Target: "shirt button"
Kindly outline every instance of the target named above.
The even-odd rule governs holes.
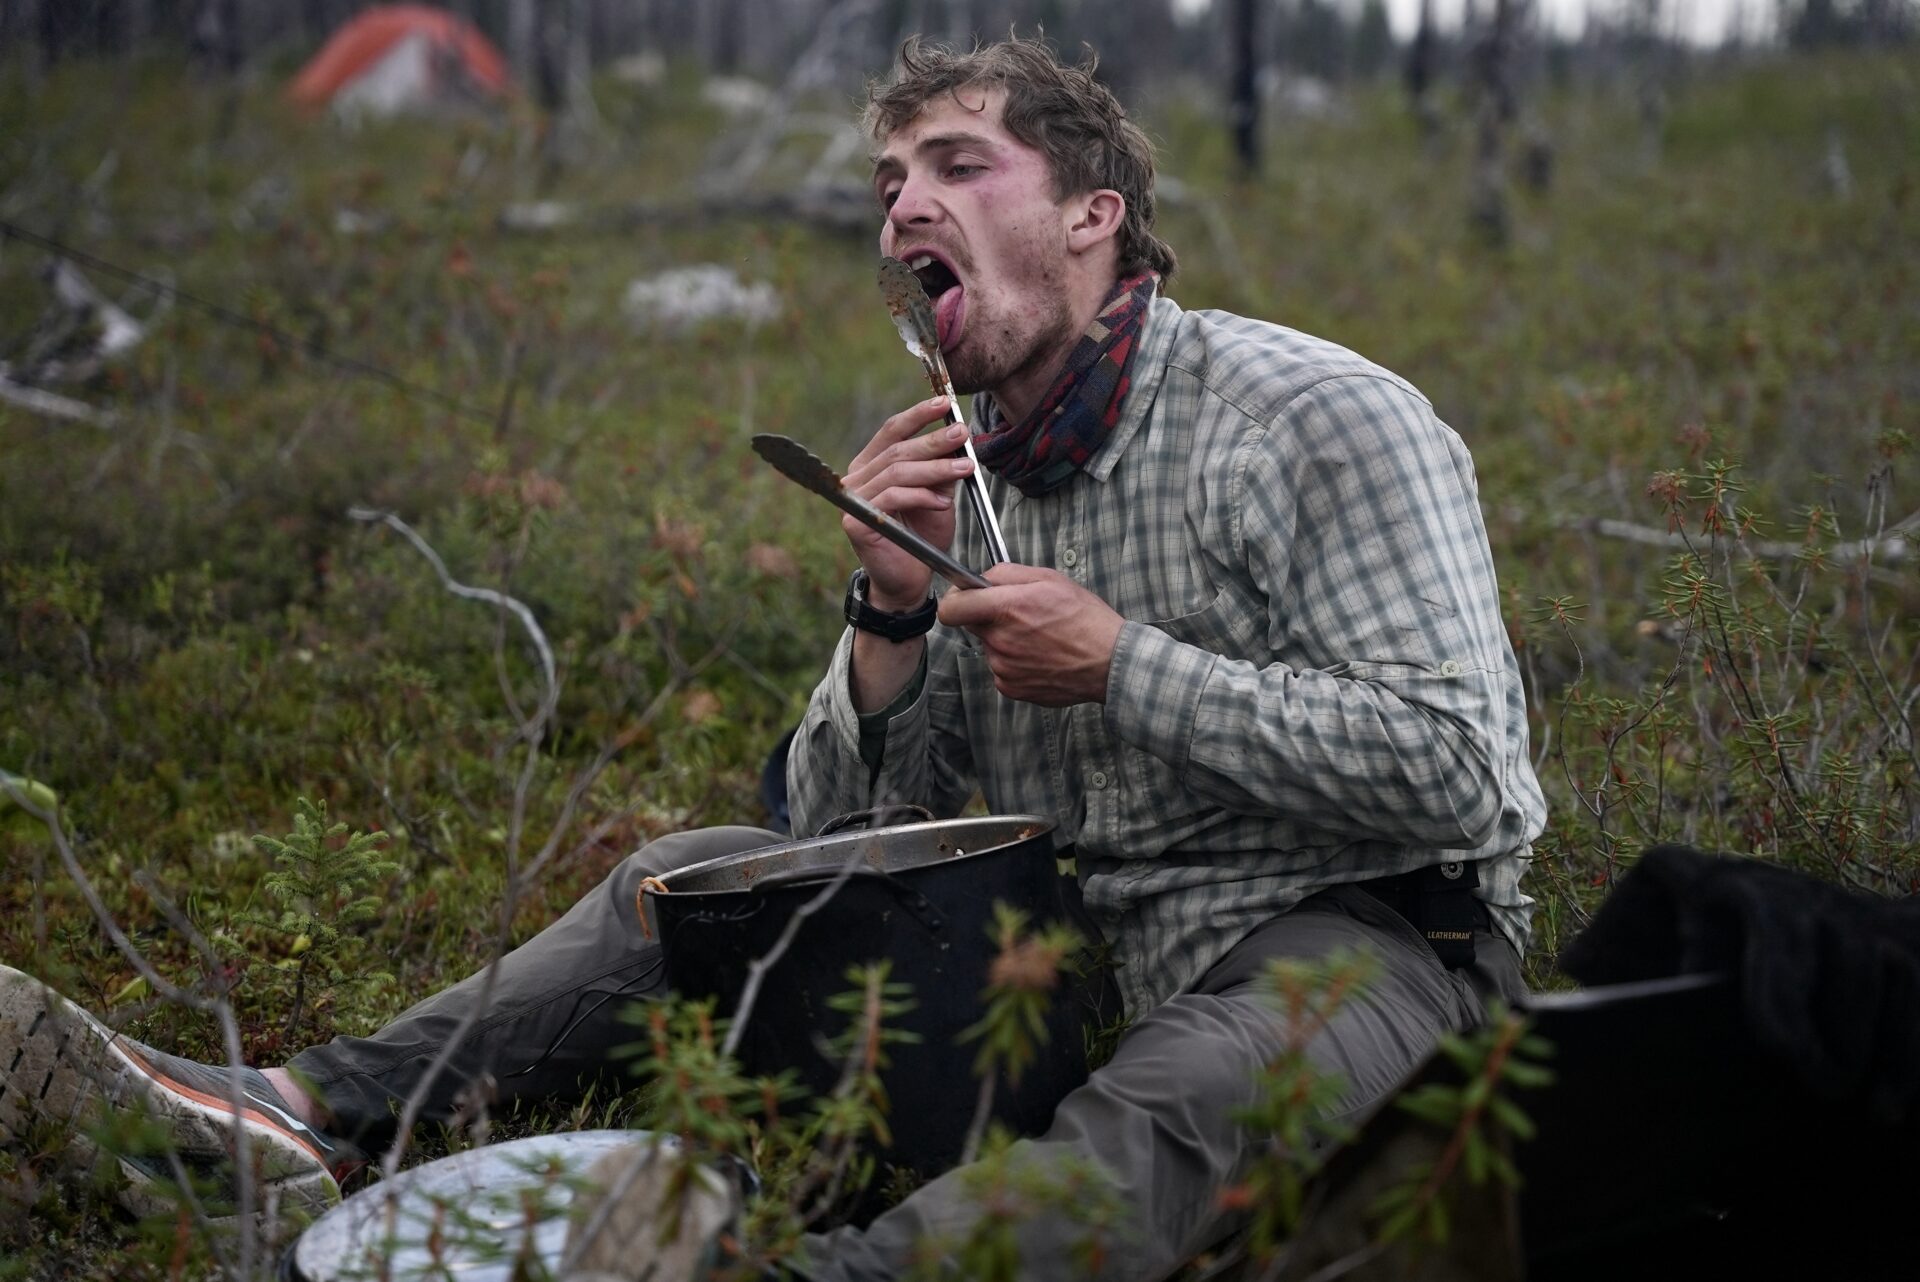
[[[1439,674],[1445,677],[1451,677],[1458,676],[1462,670],[1461,664],[1454,660],[1449,659],[1442,662],[1439,667]]]
[[[1101,771],[1094,771],[1088,781],[1094,789],[1103,789],[1107,786],[1108,778],[1106,774]]]
[[[1078,564],[1079,558],[1077,549],[1070,547],[1063,552],[1061,559],[1063,565],[1069,568],[1071,568]]]

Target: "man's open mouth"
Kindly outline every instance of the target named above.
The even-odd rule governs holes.
[[[943,260],[930,253],[920,253],[907,260],[907,264],[921,284],[933,306],[936,320],[939,344],[943,351],[950,350],[957,340],[964,318],[965,288],[952,268]]]

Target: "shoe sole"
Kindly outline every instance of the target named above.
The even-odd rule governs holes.
[[[38,1121],[70,1132],[66,1146],[84,1168],[97,1168],[104,1158],[116,1163],[127,1179],[118,1201],[138,1216],[178,1212],[178,1197],[159,1183],[175,1181],[172,1166],[163,1156],[142,1157],[105,1151],[84,1133],[87,1124],[111,1112],[142,1110],[168,1127],[173,1148],[188,1169],[205,1173],[228,1163],[234,1132],[231,1103],[160,1075],[117,1034],[40,981],[11,968],[0,965],[0,1144],[9,1147]],[[290,1213],[313,1218],[341,1200],[338,1186],[317,1150],[266,1114],[250,1108],[243,1111],[254,1169],[260,1173],[261,1215],[270,1222]]]

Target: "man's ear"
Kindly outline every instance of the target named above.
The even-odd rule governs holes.
[[[1090,251],[1117,237],[1122,225],[1126,209],[1124,198],[1117,192],[1110,189],[1100,189],[1081,196],[1074,203],[1073,216],[1067,227],[1068,249],[1078,253]]]

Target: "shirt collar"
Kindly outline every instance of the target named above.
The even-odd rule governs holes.
[[[1123,401],[1120,418],[1095,456],[1083,468],[1082,473],[1103,484],[1115,469],[1124,450],[1144,425],[1162,383],[1184,310],[1157,290],[1142,325],[1141,337],[1128,369],[1129,386]],[[973,401],[973,421],[982,424],[990,422],[991,395],[984,392],[976,394]],[[1024,496],[1016,488],[1008,486],[1003,501],[1007,509],[1017,505]]]
[[[1183,309],[1163,295],[1157,293],[1142,324],[1142,335],[1128,371],[1129,385],[1122,406],[1120,418],[1099,451],[1083,469],[1085,474],[1102,483],[1108,479],[1128,445],[1144,426],[1157,395],[1176,338]]]

